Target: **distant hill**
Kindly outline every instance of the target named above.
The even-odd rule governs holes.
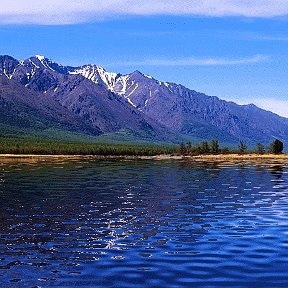
[[[217,138],[220,142],[234,144],[242,140],[252,145],[258,142],[267,144],[277,137],[288,145],[288,119],[259,108],[252,104],[248,105],[240,105],[203,94],[174,83],[159,81],[138,71],[125,75],[107,72],[104,68],[96,65],[86,65],[79,67],[63,66],[44,57],[38,55],[21,62],[9,56],[0,56],[0,84],[1,94],[0,103],[1,115],[0,122],[21,127],[27,126],[56,127],[66,130],[95,135],[106,133],[117,133],[127,131],[136,138],[147,139],[153,141],[178,142],[182,139],[191,139],[195,141]]]

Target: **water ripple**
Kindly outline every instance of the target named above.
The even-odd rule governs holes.
[[[92,160],[74,161],[55,161],[14,162],[0,163],[0,281],[1,287],[169,287],[287,287],[288,247],[288,164],[242,164],[172,162]]]

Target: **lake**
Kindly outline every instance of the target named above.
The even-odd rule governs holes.
[[[126,287],[172,287],[288,287],[288,163],[200,163],[185,161],[118,160],[90,160],[0,160],[0,287]]]

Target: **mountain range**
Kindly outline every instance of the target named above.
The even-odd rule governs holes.
[[[77,67],[64,66],[39,55],[20,61],[8,55],[0,56],[0,127],[6,127],[5,132],[13,135],[13,131],[62,131],[100,137],[104,135],[121,135],[125,138],[128,134],[134,139],[157,142],[175,142],[185,140],[195,141],[217,139],[222,143],[234,145],[241,140],[251,145],[259,142],[266,144],[277,138],[288,144],[288,119],[259,108],[252,104],[242,105],[222,100],[217,97],[203,94],[174,83],[159,81],[150,76],[137,71],[124,75],[108,72],[103,68],[97,65],[85,65]]]

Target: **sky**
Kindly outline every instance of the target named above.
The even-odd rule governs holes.
[[[0,55],[8,54],[22,61],[33,55],[40,54],[64,65],[98,64],[107,70],[124,74],[138,70],[159,80],[179,83],[191,89],[241,104],[253,103],[260,107],[288,117],[288,48],[288,0],[172,0],[147,0],[140,2],[136,0],[52,0],[48,1],[30,0],[6,0],[0,2]]]

